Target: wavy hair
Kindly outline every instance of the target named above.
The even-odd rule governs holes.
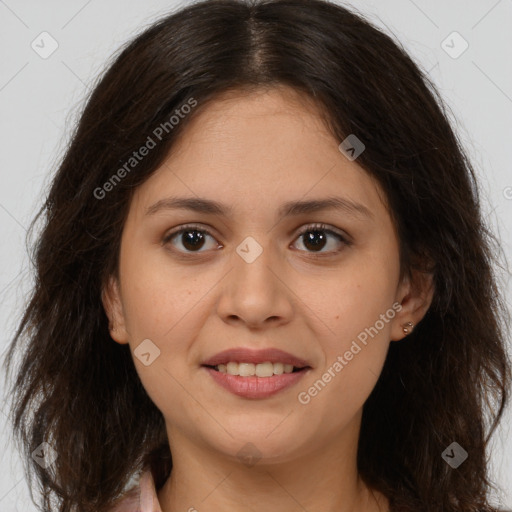
[[[158,20],[121,48],[95,83],[41,206],[29,229],[42,225],[30,250],[36,280],[4,362],[10,375],[16,353],[21,357],[12,383],[10,419],[19,448],[26,457],[26,474],[32,488],[35,477],[43,511],[106,512],[124,492],[131,476],[142,468],[150,468],[158,490],[169,476],[173,463],[162,415],[147,395],[136,372],[129,346],[113,342],[100,296],[109,276],[116,275],[121,235],[133,192],[158,168],[189,121],[223,92],[289,86],[313,99],[336,141],[355,133],[367,146],[356,162],[379,183],[385,193],[399,237],[402,277],[416,271],[432,273],[435,287],[434,299],[425,317],[405,342],[391,344],[380,378],[364,405],[357,461],[361,477],[371,487],[386,495],[394,512],[467,512],[494,510],[489,503],[488,442],[502,416],[510,394],[511,364],[505,348],[511,325],[496,273],[503,250],[483,219],[475,171],[449,121],[448,110],[429,78],[396,41],[359,14],[325,0],[209,0],[189,5]],[[129,172],[102,192],[111,178],[155,130],[193,97],[199,105],[172,129],[163,131],[161,141]],[[470,454],[457,471],[449,467],[440,455],[455,440]],[[46,469],[32,459],[32,451],[46,441],[59,455]]]

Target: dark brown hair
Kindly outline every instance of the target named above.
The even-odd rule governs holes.
[[[172,462],[162,415],[149,398],[136,373],[129,347],[112,341],[101,299],[102,286],[116,273],[121,234],[133,191],[159,167],[187,123],[222,92],[287,85],[313,99],[338,142],[353,133],[367,146],[356,162],[379,182],[385,192],[400,239],[401,276],[416,270],[434,274],[435,295],[428,313],[404,343],[392,343],[381,376],[364,406],[357,465],[364,482],[388,496],[393,511],[465,512],[492,509],[488,502],[487,442],[501,418],[510,393],[510,363],[505,348],[510,325],[494,266],[502,249],[483,221],[474,171],[448,121],[447,111],[433,85],[397,42],[356,13],[323,0],[214,0],[193,4],[158,21],[121,49],[92,91],[44,203],[30,229],[43,222],[32,252],[36,283],[5,360],[9,374],[17,351],[21,359],[12,388],[11,422],[21,450],[26,456],[26,470],[31,486],[33,472],[41,489],[43,510],[105,512],[121,494],[133,472],[150,466],[158,489],[169,476]],[[164,133],[161,141],[132,169],[108,187],[104,186],[148,137],[193,97],[199,106]],[[46,470],[31,458],[32,451],[43,442],[51,444],[59,456]],[[440,455],[455,440],[470,454],[455,471]]]

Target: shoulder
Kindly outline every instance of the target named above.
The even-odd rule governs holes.
[[[161,510],[151,470],[147,469],[140,474],[140,475],[137,483],[124,492],[115,503],[109,512],[161,512]]]
[[[128,490],[123,493],[114,504],[113,508],[110,509],[110,512],[139,512],[140,508],[139,506],[140,502],[140,486],[141,485],[137,484]]]
[[[479,512],[512,512],[512,510],[510,509],[505,509],[490,507],[492,508],[487,508],[479,510]]]

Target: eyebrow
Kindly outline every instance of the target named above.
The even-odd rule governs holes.
[[[374,218],[372,212],[364,205],[342,197],[332,196],[327,198],[322,199],[299,201],[290,201],[285,203],[279,208],[278,215],[279,220],[286,217],[318,212],[331,209],[338,210],[355,217],[365,217],[370,219]],[[231,207],[215,201],[203,198],[169,197],[158,201],[146,209],[146,215],[153,215],[158,212],[164,210],[183,209],[205,214],[214,215],[227,218],[234,211]]]

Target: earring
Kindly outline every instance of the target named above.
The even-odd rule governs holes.
[[[412,332],[414,325],[412,322],[406,322],[406,323],[402,325],[404,334],[406,335]]]

